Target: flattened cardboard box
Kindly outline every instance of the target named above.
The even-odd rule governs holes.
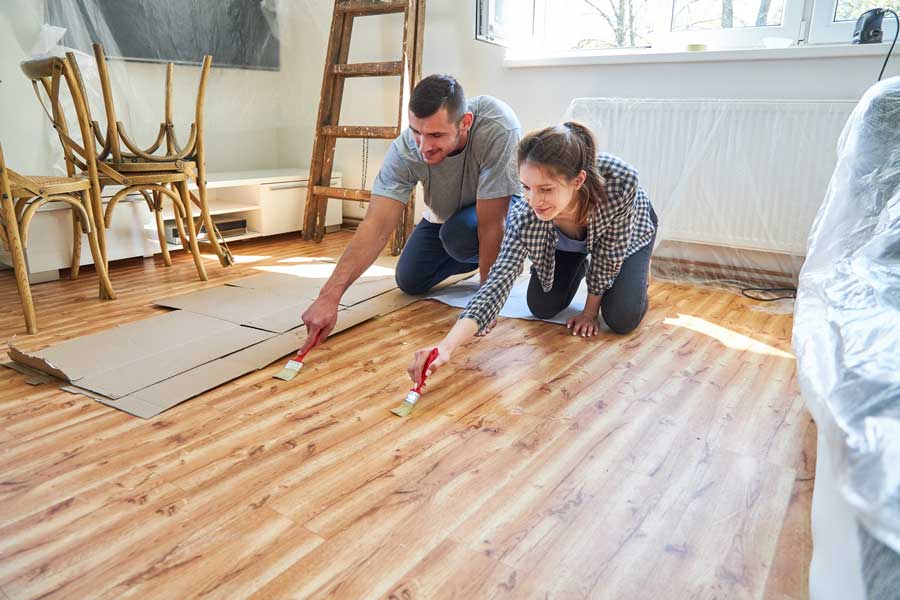
[[[182,310],[274,333],[283,333],[300,326],[302,313],[316,297],[307,295],[300,295],[293,297],[272,293],[266,290],[246,288],[224,285],[181,295],[155,300],[154,305]]]
[[[317,297],[319,292],[333,272],[336,263],[312,258],[309,262],[301,262],[297,264],[286,265],[278,271],[267,272],[231,281],[227,286],[267,291],[274,294],[295,298],[302,298],[312,301]],[[373,265],[363,273],[361,277],[348,288],[339,303],[343,307],[353,306],[397,287],[393,269],[376,265]]]
[[[180,403],[295,352],[306,338],[305,328],[298,328],[280,335],[185,311],[175,311],[117,327],[111,330],[62,343],[36,352],[25,353],[10,345],[10,359],[72,383],[63,390],[88,396],[100,402],[141,418],[150,418]],[[335,334],[375,316],[373,310],[349,308],[339,311]],[[166,347],[166,343],[179,339],[183,342]],[[106,363],[95,360],[92,356],[102,357]]]
[[[116,327],[106,331],[67,341],[35,352],[25,353],[10,344],[10,358],[19,363],[49,374],[82,388],[114,399],[123,397],[142,389],[190,370],[200,365],[273,337],[272,333],[240,326],[207,316],[181,311],[174,311]]]

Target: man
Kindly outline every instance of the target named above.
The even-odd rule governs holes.
[[[339,301],[346,290],[376,259],[400,221],[405,205],[418,182],[423,184],[426,209],[424,217],[415,227],[400,256],[396,271],[397,285],[408,294],[422,294],[449,276],[479,269],[483,284],[498,254],[510,198],[520,190],[514,157],[522,129],[512,109],[503,102],[488,96],[479,96],[466,100],[462,87],[452,76],[431,75],[420,82],[413,91],[409,104],[409,128],[393,141],[374,184],[367,213],[317,299],[301,316],[309,334],[303,349],[327,337],[336,323]]]

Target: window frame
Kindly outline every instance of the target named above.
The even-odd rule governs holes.
[[[689,44],[705,44],[712,50],[726,50],[755,49],[763,47],[763,37],[779,37],[792,39],[794,46],[806,44],[850,44],[856,21],[833,22],[838,0],[785,0],[782,22],[779,26],[760,26],[726,29],[671,32],[671,21],[675,0],[662,0],[669,9],[657,11],[654,39],[650,47],[643,46],[600,49],[569,50],[564,52],[548,48],[546,52],[534,51],[543,47],[546,34],[548,6],[553,0],[524,0],[532,13],[530,33],[519,36],[520,46],[514,46],[510,41],[490,31],[490,17],[494,14],[496,3],[505,0],[476,0],[476,39],[511,49],[518,53],[524,45],[531,49],[528,53],[532,57],[607,53],[611,55],[637,51],[644,53],[651,51],[670,52],[674,49],[684,49]],[[896,20],[889,14],[885,16],[883,27],[885,43],[890,43],[897,28]]]
[[[845,42],[851,43],[853,33],[857,20],[835,22],[834,18],[839,0],[809,0],[813,2],[808,40],[812,44],[835,43]],[[884,17],[883,26],[884,35],[883,41],[892,42],[898,25],[892,15],[888,14]]]

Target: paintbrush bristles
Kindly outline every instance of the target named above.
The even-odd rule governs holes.
[[[292,380],[299,372],[303,365],[303,363],[293,359],[292,358],[283,369],[273,376],[275,378],[287,381]]]

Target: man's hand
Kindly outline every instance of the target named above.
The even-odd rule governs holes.
[[[337,320],[338,306],[338,302],[329,297],[320,295],[312,305],[303,313],[301,318],[307,330],[307,338],[300,350],[302,352],[315,344],[323,343],[335,326]]]
[[[566,324],[568,328],[572,330],[573,335],[585,337],[597,335],[600,330],[599,320],[597,316],[582,312],[577,316],[569,319]]]

